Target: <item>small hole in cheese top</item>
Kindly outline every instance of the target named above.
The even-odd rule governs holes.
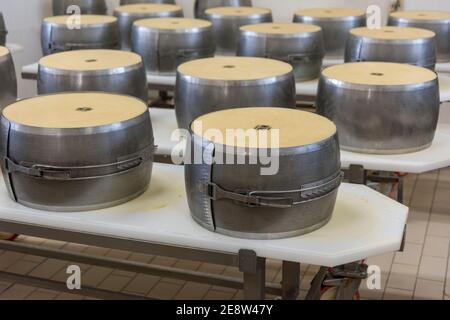
[[[0,57],[6,56],[6,55],[10,54],[10,53],[9,49],[3,46],[0,46]]]
[[[120,6],[114,9],[115,12],[122,13],[154,13],[169,12],[182,11],[181,7],[177,5],[165,4],[155,4],[149,3],[147,4],[133,4]]]
[[[270,14],[271,10],[266,8],[254,7],[214,7],[216,8],[211,8],[205,11],[206,14],[219,15],[225,16],[236,17],[256,15]]]
[[[191,61],[183,64],[177,69],[180,74],[202,79],[238,81],[251,80],[258,80],[285,75],[292,72],[292,67],[288,64],[280,61],[269,59],[250,57],[223,57],[219,58],[208,58]]]
[[[391,13],[391,16],[399,18],[402,18],[416,20],[450,20],[450,12],[442,11],[397,11],[399,12],[395,12]]]
[[[293,109],[281,108],[260,108],[250,107],[246,108],[229,109],[211,113],[201,116],[194,121],[191,127],[195,134],[215,143],[232,146],[253,148],[276,147],[285,148],[303,146],[319,142],[329,138],[336,133],[336,126],[329,120],[319,115],[312,113]],[[230,130],[250,130],[258,136],[260,132],[267,133],[267,140],[242,139],[227,139],[227,130],[230,134]],[[271,142],[271,131],[279,130],[279,141]],[[222,133],[219,135],[214,135],[214,131]],[[275,145],[275,142],[279,142],[279,146]],[[259,136],[263,139],[264,136]]]
[[[293,35],[320,31],[322,29],[318,26],[309,24],[293,23],[263,23],[261,24],[257,24],[244,26],[240,28],[240,30],[247,31],[264,34],[281,34],[279,35],[291,34]]]
[[[44,21],[48,23],[64,25],[73,25],[79,22],[82,25],[86,25],[107,24],[117,22],[117,18],[112,16],[100,15],[81,15],[79,20],[71,16],[65,16],[57,16],[45,18]]]
[[[20,101],[10,105],[3,110],[3,116],[11,122],[32,127],[47,128],[57,128],[64,129],[93,127],[112,124],[132,119],[137,117],[147,111],[147,107],[145,103],[135,98],[121,95],[104,93],[63,93],[61,94],[46,95]]]
[[[385,40],[411,40],[431,38],[435,37],[435,33],[429,30],[417,28],[387,26],[377,29],[371,29],[364,27],[359,28],[355,28],[350,31],[352,35],[374,39]]]
[[[115,50],[92,49],[90,50],[79,50],[63,52],[50,55],[44,57],[39,61],[39,65],[47,68],[72,71],[89,71],[106,70],[134,66],[142,62],[142,58],[137,54],[130,52]]]
[[[321,18],[335,18],[352,17],[365,16],[365,12],[359,9],[345,8],[310,8],[308,9],[301,9],[295,12],[295,15],[299,16],[303,16]]]
[[[385,62],[360,62],[358,63],[349,63],[333,66],[325,69],[322,73],[326,78],[342,81],[346,83],[368,85],[392,86],[399,85],[409,85],[425,83],[436,79],[437,77],[435,73],[427,69],[411,65]]]
[[[134,24],[135,26],[154,29],[173,30],[184,29],[188,29],[207,28],[212,26],[212,23],[208,21],[198,19],[180,18],[151,18],[149,19],[144,19],[136,21]]]

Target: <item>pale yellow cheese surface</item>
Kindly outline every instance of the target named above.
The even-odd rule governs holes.
[[[288,64],[280,61],[269,59],[250,57],[222,57],[218,58],[209,58],[196,60],[182,64],[178,69],[179,73],[201,79],[218,80],[225,80],[229,81],[233,80],[237,81],[262,79],[284,75],[292,71],[292,67]]]
[[[116,69],[116,68],[133,66],[142,62],[142,58],[137,54],[130,52],[116,50],[98,49],[93,49],[89,50],[80,50],[63,52],[50,55],[44,57],[39,61],[39,65],[49,68],[61,70],[78,71],[90,71]]]
[[[337,80],[352,84],[375,85],[385,86],[388,85],[409,85],[425,83],[436,79],[437,77],[435,73],[427,69],[406,64],[391,63],[385,62],[361,62],[357,63],[348,63],[330,67],[323,70],[322,74],[328,78]]]
[[[261,24],[257,24],[244,26],[240,28],[240,30],[253,32],[258,33],[267,34],[282,35],[286,34],[287,35],[292,35],[305,33],[316,32],[320,31],[322,29],[318,26],[309,24],[293,23],[263,23]]]
[[[114,23],[118,19],[112,16],[100,15],[81,15],[79,21],[81,25],[86,25],[105,24]],[[59,24],[66,24],[71,25],[78,22],[77,18],[70,16],[57,16],[45,18],[44,21],[48,23]]]
[[[151,19],[144,19],[136,21],[134,25],[141,27],[149,28],[154,29],[173,30],[186,29],[190,29],[207,28],[212,26],[212,23],[208,21],[198,19],[180,18],[155,18]]]
[[[295,15],[302,16],[314,17],[319,18],[332,18],[353,17],[366,15],[364,11],[359,9],[345,8],[335,8],[331,7],[329,8],[318,8],[302,9],[295,12]]]
[[[424,29],[417,28],[401,27],[385,26],[385,27],[374,29],[370,29],[366,27],[355,28],[350,31],[352,35],[374,39],[387,40],[412,40],[429,38],[433,38],[436,34],[434,32]]]
[[[329,138],[336,133],[336,126],[329,120],[323,117],[313,113],[293,109],[281,108],[258,108],[250,107],[248,108],[239,108],[220,111],[201,116],[194,121],[191,127],[195,134],[215,143],[232,146],[256,148],[273,147],[286,148],[307,145],[319,142]],[[248,139],[231,139],[233,132],[229,130],[242,130],[245,132],[249,131]],[[272,135],[271,131],[276,133],[277,129],[279,139],[271,140]],[[259,131],[266,131],[267,135],[259,135]],[[267,128],[258,131],[257,128]],[[220,132],[220,134],[214,134],[214,132]],[[257,139],[251,138],[256,136]]]
[[[3,46],[0,46],[0,57],[2,57],[8,55],[10,53],[9,49]]]
[[[124,13],[153,13],[166,12],[181,11],[182,9],[181,7],[177,5],[165,4],[150,4],[145,3],[141,4],[133,4],[120,6],[114,9],[115,12]]]
[[[60,128],[60,129],[93,127],[112,124],[132,119],[148,111],[145,103],[135,98],[121,95],[104,93],[61,93],[63,94],[46,95],[20,101],[8,106],[2,111],[5,118],[14,123],[33,127],[46,128]]]
[[[271,10],[266,8],[254,7],[217,7],[215,8],[211,8],[205,11],[206,14],[210,14],[236,17],[245,16],[266,14],[270,14]]]
[[[399,12],[395,12],[391,13],[391,16],[395,17],[408,19],[423,20],[450,20],[450,12],[442,11],[397,11]]]

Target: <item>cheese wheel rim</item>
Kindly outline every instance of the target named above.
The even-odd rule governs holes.
[[[444,11],[428,11],[412,10],[410,11],[400,11],[394,12],[390,14],[390,18],[394,19],[401,22],[408,22],[431,23],[441,24],[443,23],[450,24],[450,12]]]
[[[10,51],[7,47],[1,46],[0,47],[0,59],[4,58],[8,58],[6,57],[10,56]]]
[[[322,27],[311,24],[293,23],[263,23],[261,24],[248,25],[240,27],[240,33],[245,35],[270,37],[277,38],[302,38],[309,37],[314,34],[322,32]],[[283,32],[283,30],[290,27],[297,30],[292,30]],[[265,28],[269,29],[274,28],[273,32],[264,30]],[[295,27],[299,26],[299,28]]]
[[[133,28],[139,29],[140,31],[144,31],[162,33],[194,33],[207,31],[212,29],[212,23],[208,21],[199,19],[195,19],[181,18],[172,17],[170,18],[154,18],[142,19],[138,20],[133,23]],[[179,25],[173,28],[162,26],[158,26],[159,22],[164,23],[164,22],[171,23],[176,23]],[[188,21],[191,23],[183,25],[183,21]]]
[[[353,20],[357,19],[366,18],[366,14],[363,10],[351,8],[334,8],[332,7],[328,8],[317,8],[301,9],[294,12],[295,17],[302,18],[306,20],[317,21],[332,21]],[[328,10],[331,13],[327,13]]]
[[[271,16],[272,14],[271,9],[259,7],[214,7],[216,8],[211,8],[205,11],[205,15],[210,18],[215,19],[250,19],[259,18],[263,16]]]
[[[380,29],[376,29],[372,30],[366,27],[362,27],[356,28],[350,30],[350,34],[356,37],[362,38],[366,41],[389,42],[395,43],[396,42],[406,42],[411,43],[428,41],[432,40],[436,37],[436,33],[430,30],[420,28],[404,27],[399,27],[387,26]]]
[[[118,20],[115,16],[99,15],[81,15],[81,25],[85,28],[92,28],[106,25],[111,24],[116,24]],[[62,27],[66,28],[71,16],[65,16],[57,16],[44,18],[43,23],[48,24],[54,25],[56,27]]]
[[[122,16],[134,16],[154,14],[156,15],[167,12],[184,12],[181,6],[170,4],[145,3],[139,3],[141,4],[135,3],[137,4],[130,4],[117,7],[114,10],[114,14],[119,14]]]

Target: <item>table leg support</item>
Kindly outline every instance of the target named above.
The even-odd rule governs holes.
[[[300,263],[291,262],[283,261],[282,266],[282,300],[296,300],[299,294],[300,286]]]
[[[265,287],[266,259],[257,256],[255,252],[250,250],[239,250],[239,270],[243,273],[243,277],[244,283],[243,282],[244,300],[265,300]]]

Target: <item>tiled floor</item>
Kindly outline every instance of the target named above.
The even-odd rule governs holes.
[[[367,263],[378,265],[382,271],[381,290],[368,290],[364,283],[361,289],[362,299],[450,299],[450,168],[421,175],[410,175],[405,178],[405,201],[411,207],[407,230],[406,250],[402,253],[392,253],[369,258]],[[161,299],[242,299],[242,291],[133,273],[86,265],[81,265],[83,285]],[[186,261],[94,247],[28,237],[20,237],[18,241],[81,252],[162,265],[236,277],[241,276],[236,269],[209,264]],[[0,270],[60,281],[65,281],[67,262],[10,252],[0,251]],[[0,282],[0,299],[85,299],[86,297],[40,289],[20,284]],[[302,265],[301,293],[300,298],[304,297],[310,282],[319,267]],[[267,280],[280,282],[281,268],[279,261],[268,261]],[[276,298],[268,295],[268,299]]]

